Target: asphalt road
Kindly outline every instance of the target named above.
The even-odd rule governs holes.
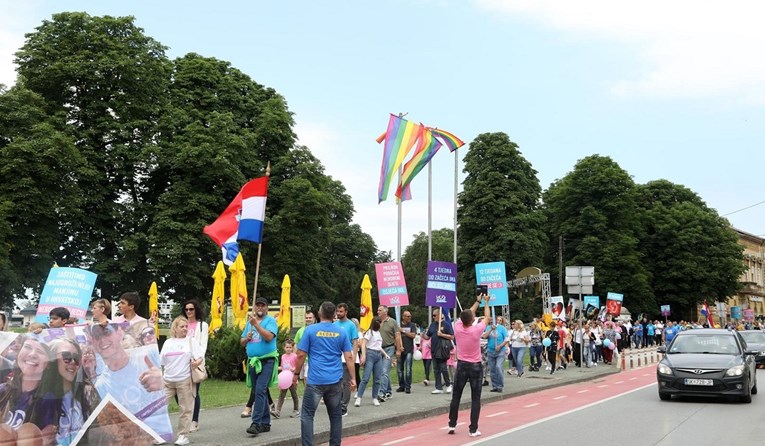
[[[605,444],[615,444],[620,446],[673,445],[687,444],[712,445],[759,443],[765,436],[765,395],[754,395],[751,405],[728,399],[674,398],[670,401],[660,401],[657,394],[654,367],[648,367],[605,377],[601,379],[564,386],[487,404],[482,409],[479,425],[482,437],[467,437],[468,410],[460,412],[456,435],[448,435],[445,430],[446,420],[445,416],[434,417],[371,435],[354,437],[343,441],[348,445],[398,445],[421,444],[425,441],[437,441],[439,446],[464,445],[553,444],[593,446]],[[765,370],[758,370],[758,379],[765,379]]]

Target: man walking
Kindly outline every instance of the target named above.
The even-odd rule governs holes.
[[[248,380],[251,385],[251,393],[254,398],[251,417],[252,423],[245,431],[249,434],[256,435],[270,431],[270,419],[268,387],[272,380],[276,380],[278,375],[277,365],[278,355],[276,344],[278,329],[276,320],[267,313],[268,300],[259,296],[254,307],[255,313],[250,315],[249,320],[242,333],[240,341],[241,345],[246,347],[248,359]]]
[[[352,346],[352,364],[355,364],[358,347],[358,332],[355,324],[348,317],[348,307],[346,303],[339,303],[336,308],[336,315],[337,319],[334,323],[345,330],[348,336]],[[343,368],[342,393],[342,416],[348,416],[348,406],[351,396],[350,382],[351,376],[348,372],[348,368]],[[344,355],[340,354],[342,362],[344,362]]]
[[[314,324],[315,320],[314,315],[312,311],[308,311],[305,315],[305,325],[299,329],[295,335],[295,340],[294,338],[296,349],[299,344],[303,336],[305,329],[309,326]],[[305,378],[307,374],[308,366],[307,364],[301,369],[301,373],[299,375],[299,382],[300,380],[305,388]]]
[[[351,343],[345,330],[340,326],[333,324],[336,308],[332,302],[323,302],[319,309],[319,323],[306,327],[298,348],[293,382],[297,382],[297,378],[308,356],[309,366],[301,414],[301,437],[303,446],[313,446],[314,416],[321,399],[323,399],[326,406],[330,422],[330,431],[329,446],[337,446],[341,444],[342,432],[342,380],[345,369],[350,376],[350,390],[356,390],[356,380]],[[345,358],[345,367],[339,358],[339,354]]]
[[[383,305],[379,305],[377,312],[381,327],[380,332],[382,339],[382,348],[385,353],[383,361],[383,368],[380,386],[380,393],[378,397],[379,402],[386,401],[392,397],[392,389],[390,381],[390,372],[391,366],[395,364],[403,349],[402,346],[400,328],[396,320],[389,317],[388,312],[388,308]]]
[[[465,384],[470,382],[471,392],[471,407],[469,431],[469,436],[474,437],[482,435],[478,429],[478,421],[480,413],[482,384],[481,382],[483,373],[481,361],[480,340],[482,334],[486,328],[486,322],[490,317],[489,302],[489,294],[479,294],[470,309],[462,311],[459,319],[455,324],[455,339],[458,346],[457,353],[458,362],[449,413],[448,434],[455,434],[461,397]],[[484,303],[484,319],[473,326],[475,314],[482,299]]]
[[[411,313],[405,310],[402,314],[402,320],[400,328],[400,333],[403,350],[398,361],[397,373],[398,375],[399,386],[396,391],[401,392],[411,393],[412,373],[412,365],[414,349],[414,342],[417,332],[417,326],[411,320]]]

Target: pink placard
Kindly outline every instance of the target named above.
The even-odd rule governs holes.
[[[381,305],[389,306],[399,306],[408,305],[409,303],[405,280],[402,266],[400,262],[383,263],[375,264],[376,273],[379,298]]]

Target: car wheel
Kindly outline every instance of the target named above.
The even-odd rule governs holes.
[[[752,393],[751,389],[747,388],[747,393],[740,398],[742,403],[751,403],[752,401]]]
[[[667,401],[671,400],[671,394],[663,392],[659,392],[659,396],[660,400],[665,401]]]
[[[758,393],[758,389],[756,379],[753,388],[752,386],[751,393],[752,395],[756,395]]]

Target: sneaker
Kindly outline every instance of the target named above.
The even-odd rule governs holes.
[[[361,403],[361,398],[358,398],[358,396],[355,400],[354,405],[356,407],[360,407]]]
[[[174,444],[177,445],[188,445],[190,442],[188,438],[184,435],[182,434],[178,436],[178,437]]]
[[[433,394],[440,394],[444,393],[443,390],[437,389],[434,390],[430,393]]]
[[[271,414],[274,418],[279,419],[281,414],[279,410],[275,410],[271,412]]]
[[[190,432],[197,432],[199,429],[198,422],[194,421],[192,421],[190,429]]]
[[[450,385],[446,387],[446,393],[448,394],[452,393],[452,386]]]
[[[353,398],[358,398],[358,392],[355,392],[353,396]]]
[[[448,434],[455,434],[456,428],[456,427],[449,426],[448,429]]]
[[[469,432],[469,437],[476,437],[481,436],[481,432],[477,430],[474,432]]]
[[[270,425],[260,424],[261,425],[257,425],[258,432],[261,433],[266,432],[270,432]]]
[[[384,400],[386,400],[386,401],[392,398],[394,396],[390,393],[385,393]]]
[[[380,396],[379,396],[374,400],[377,400],[379,402],[383,402],[385,401],[385,397],[382,395]]]
[[[245,407],[245,408],[240,415],[241,418],[250,418],[252,414],[252,409],[249,407]]]
[[[411,393],[411,389],[406,389],[405,392],[406,394],[410,394]]]
[[[254,423],[253,423],[246,429],[246,433],[253,435],[258,435],[259,431],[258,430],[258,425]]]
[[[343,417],[344,417],[348,416],[349,412],[346,410],[347,411],[343,411],[342,416]]]
[[[289,416],[292,418],[296,418],[300,417],[300,410],[294,410],[292,414]]]
[[[430,383],[429,380],[425,379],[423,382],[423,383],[425,386],[429,386]]]
[[[524,374],[525,373],[520,373],[516,376],[519,378],[523,378],[522,377]]]
[[[400,387],[396,389],[396,392],[403,392],[406,390],[402,387]]]
[[[549,365],[546,366],[546,371],[550,371],[551,370],[551,366]]]
[[[372,402],[373,406],[380,406],[380,401],[377,399],[373,399]]]
[[[490,383],[486,380],[484,380],[482,384],[482,386],[488,386],[489,384]]]

